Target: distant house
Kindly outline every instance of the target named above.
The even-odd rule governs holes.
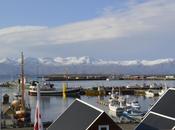
[[[103,111],[89,104],[78,99],[76,99],[68,108],[67,110],[58,117],[58,119],[51,124],[47,130],[121,130],[121,128],[115,124],[115,122]]]
[[[146,116],[141,123],[137,126],[135,130],[175,130],[175,88],[169,88],[166,92],[155,104],[150,110],[147,114]]]

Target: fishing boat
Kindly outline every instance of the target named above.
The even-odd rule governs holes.
[[[116,92],[114,88],[112,88],[111,92],[109,94],[110,96],[108,100],[110,102],[114,99],[115,100],[119,100],[117,99],[125,98],[121,96],[120,92],[120,88],[119,87],[119,92]]]
[[[147,91],[145,91],[145,96],[148,97],[154,97],[154,95],[153,91],[149,90]]]
[[[145,91],[145,96],[148,97],[152,97],[160,95],[159,94],[159,90],[154,90],[148,89],[150,90]]]
[[[138,101],[135,100],[135,101],[130,102],[126,103],[126,106],[130,107],[134,109],[140,109],[141,107],[141,106]]]
[[[124,111],[124,107],[120,106],[117,102],[116,104],[114,103],[109,103],[109,109],[114,112],[118,113],[122,113]]]
[[[126,105],[126,99],[122,96],[120,94],[120,89],[119,87],[119,92],[118,93],[114,91],[114,89],[113,87],[110,95],[110,98],[108,99],[109,103],[108,107],[110,108],[108,109],[114,112],[116,112],[116,114],[120,114],[125,110],[127,106]]]
[[[117,99],[112,99],[109,103],[108,108],[109,106],[109,110],[110,110],[117,113],[121,113],[127,108],[125,99],[121,97],[120,97],[116,100]]]
[[[10,105],[9,109],[12,109],[14,114],[14,119],[18,120],[17,121],[17,126],[19,127],[23,127],[30,124],[31,122],[31,109],[29,104],[28,106],[26,102],[25,101],[25,88],[24,73],[24,60],[23,51],[21,54],[21,74],[20,81],[22,82],[19,82],[19,92],[15,94],[14,95],[15,99],[11,102],[11,107]]]
[[[80,92],[80,88],[67,88],[67,86],[65,83],[63,89],[61,88],[56,88],[55,89],[54,84],[45,81],[45,82],[40,83],[37,81],[32,81],[32,82],[29,88],[28,93],[31,96],[37,96],[37,86],[40,86],[40,96],[63,96],[63,92],[64,93],[68,96],[75,96],[79,94]]]
[[[158,91],[159,96],[162,96],[166,91],[166,89],[162,89],[159,93]]]
[[[161,89],[158,93],[159,96],[162,96],[168,89],[167,84],[166,86],[166,82],[163,88],[164,89]]]
[[[138,110],[132,109],[129,109],[125,110],[122,114],[122,115],[133,119],[141,121],[139,120],[143,119],[143,117],[145,114],[145,112],[142,112]]]

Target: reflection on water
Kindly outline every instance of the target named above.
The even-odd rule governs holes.
[[[43,121],[52,121],[56,119],[61,113],[65,111],[65,110],[74,100],[74,98],[68,98],[58,97],[54,96],[52,97],[44,96],[46,97],[41,97],[41,101],[40,102]],[[85,87],[93,87],[99,85],[110,86],[114,86],[131,85],[139,84],[141,85],[144,83],[149,84],[154,82],[152,81],[132,81],[134,80],[128,81],[123,81],[119,80],[121,81],[69,81],[68,83],[69,87],[76,87],[80,86]],[[129,100],[134,100],[134,99],[138,100],[141,106],[141,110],[144,111],[146,111],[156,100],[157,102],[158,97],[152,98],[147,98],[143,96],[127,96],[125,97]],[[108,107],[103,105],[97,104],[97,97],[92,97],[82,96],[81,99],[105,111],[111,115],[111,113],[109,113],[109,111]],[[34,96],[28,96],[26,92],[26,103],[27,101],[30,105],[32,109],[31,118],[33,122],[34,120],[34,116],[36,101],[36,97]],[[1,94],[1,101],[2,99],[2,95],[6,93],[8,93],[10,96],[10,101],[11,99],[12,101],[13,93],[18,90],[16,88],[12,89],[4,88],[0,88]],[[175,81],[166,81],[167,86],[170,87],[174,87],[175,83]],[[62,82],[54,82],[54,83],[57,88],[62,87]],[[163,81],[153,81],[159,84],[160,83],[165,82]],[[108,98],[109,97],[104,97],[104,100],[107,100]],[[113,119],[116,120],[116,118]]]
[[[61,97],[56,97],[42,96],[40,101],[40,105],[42,116],[43,121],[52,121],[56,119],[69,105],[70,104],[73,102],[73,99],[69,98],[71,99],[64,99]],[[36,97],[30,96],[29,101],[30,101],[30,105],[32,109],[31,113],[32,117],[30,118],[34,119],[35,107],[36,101]]]
[[[63,97],[53,97],[43,96],[45,97],[41,97],[40,104],[41,111],[42,115],[42,120],[45,121],[53,121],[63,112],[64,112],[75,99],[73,98],[68,98],[64,99]],[[108,106],[106,106],[98,104],[97,103],[98,98],[97,97],[93,97],[81,96],[81,100],[82,100],[103,110],[109,114],[114,120],[115,121],[120,121],[118,120],[120,119],[116,118],[116,114],[113,112],[109,111]],[[158,97],[152,98],[146,98],[142,96],[135,98],[135,96],[127,96],[128,99],[132,100],[137,99],[139,102],[141,106],[141,110],[144,111],[146,111],[150,106],[152,104],[158,99]],[[34,96],[29,96],[29,102],[31,109],[31,115],[32,123],[34,120],[35,109],[36,101],[36,97]],[[106,100],[110,97],[107,96],[103,98]]]

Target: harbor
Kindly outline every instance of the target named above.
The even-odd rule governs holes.
[[[110,81],[102,80],[96,81],[66,81],[68,87],[72,88],[76,88],[81,87],[83,92],[82,91],[80,95],[78,98],[91,104],[103,110],[118,124],[134,124],[132,125],[139,123],[139,121],[134,121],[129,119],[123,118],[118,118],[118,117],[115,112],[110,111],[108,106],[109,104],[110,93],[112,92],[112,88],[114,89],[116,93],[120,91],[121,95],[126,98],[127,101],[130,101],[137,100],[141,106],[140,111],[145,112],[158,100],[159,96],[147,97],[144,92],[151,89],[152,90],[162,90],[164,86],[164,82],[166,82],[167,86],[173,87],[172,86],[174,85],[174,81],[148,81],[142,81],[120,80]],[[41,109],[43,122],[53,122],[65,109],[69,107],[69,105],[78,97],[65,97],[62,95],[58,96],[50,96],[46,95],[48,96],[41,96]],[[36,96],[32,96],[28,94],[29,89],[28,91],[27,89],[25,95],[26,101],[29,105],[30,103],[31,113],[31,126],[34,121],[34,113],[36,101]],[[2,87],[1,90],[2,93],[1,100],[5,94],[9,95],[9,102],[10,102],[14,99],[13,94],[18,91],[17,87]],[[51,83],[53,83],[55,87],[59,89],[63,89],[63,84],[66,82],[62,81],[55,81]],[[13,122],[8,119],[5,124],[7,128],[13,126]],[[140,94],[133,92],[134,91],[141,91]],[[148,84],[144,86],[146,87],[140,87],[144,85],[142,84]],[[153,87],[153,83],[155,86],[157,87]],[[130,92],[126,93],[126,90]],[[101,88],[100,90],[98,89]]]
[[[40,130],[41,126],[48,130],[52,130],[58,127],[62,128],[71,129],[71,126],[65,126],[65,122],[74,122],[78,125],[73,124],[74,129],[76,129],[77,125],[94,130],[94,128],[100,127],[103,128],[108,129],[109,125],[113,129],[122,130],[135,127],[135,124],[140,124],[153,107],[155,103],[167,93],[174,90],[174,80],[113,80],[107,79],[109,80],[75,80],[51,81],[47,79],[43,78],[33,77],[33,79],[26,79],[24,72],[24,57],[22,51],[21,55],[20,66],[20,73],[19,78],[12,81],[8,80],[4,80],[1,84],[1,103],[1,120],[0,124],[2,129],[25,128],[38,127]],[[103,125],[99,126],[100,122],[109,124],[107,127]],[[89,126],[85,126],[79,122],[86,123],[84,122],[89,122]],[[119,125],[121,125],[124,124],[122,129]],[[66,75],[66,79],[68,79],[69,75]],[[79,121],[74,118],[79,117]],[[41,120],[41,114],[42,116],[42,123]],[[61,124],[61,120],[63,121]],[[85,119],[84,114],[86,117]]]

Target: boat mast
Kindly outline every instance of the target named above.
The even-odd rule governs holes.
[[[65,81],[66,86],[68,86],[68,68],[65,68],[65,73],[64,77],[66,78]]]
[[[21,81],[22,85],[21,83],[22,91],[22,107],[24,111],[25,109],[25,102],[24,97],[25,91],[24,78],[24,59],[23,52],[21,52]]]

